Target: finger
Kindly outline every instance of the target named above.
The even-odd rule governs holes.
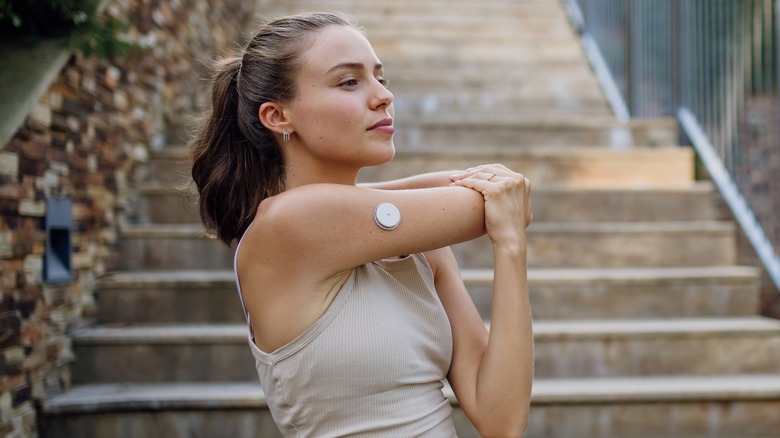
[[[488,172],[497,173],[500,171],[509,171],[504,165],[493,163],[495,164],[483,164],[475,166],[470,167],[460,172],[454,172],[452,176],[457,176],[461,178],[471,176],[480,172]]]
[[[470,168],[463,172],[450,175],[450,179],[454,181],[468,178],[477,176],[478,177],[483,177],[486,179],[492,175],[502,175],[506,173],[503,169],[494,169],[490,166],[480,166],[478,167]]]
[[[477,179],[486,181],[491,182],[495,182],[496,180],[497,175],[496,173],[485,170],[471,176],[471,177],[464,179]]]
[[[473,178],[464,179],[455,181],[450,185],[465,187],[469,188],[481,193],[484,196],[491,184],[493,184],[485,179]]]
[[[470,177],[482,171],[481,167],[479,168],[470,168],[465,170],[465,171],[457,173],[450,175],[450,179],[454,181]]]

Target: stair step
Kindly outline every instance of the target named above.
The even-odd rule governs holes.
[[[536,119],[540,114],[547,119],[564,120],[580,116],[586,112],[598,117],[612,117],[613,113],[607,102],[602,99],[588,99],[576,98],[572,95],[552,91],[546,99],[526,99],[518,100],[497,96],[491,96],[480,93],[472,95],[462,94],[420,94],[417,98],[410,98],[408,93],[398,93],[394,90],[396,96],[394,103],[396,116],[408,118],[421,117],[428,117],[434,114],[462,117],[476,111],[488,111],[498,114],[512,113],[519,119]]]
[[[540,377],[599,377],[657,375],[702,375],[725,374],[780,373],[780,321],[752,316],[752,318],[710,318],[690,319],[543,321],[534,324],[535,347],[535,374]]]
[[[428,117],[432,115],[457,116],[464,118],[476,112],[487,112],[502,117],[506,114],[514,114],[518,120],[566,120],[586,114],[603,119],[614,115],[605,98],[593,92],[587,97],[565,93],[562,88],[549,88],[546,93],[533,93],[510,91],[501,93],[484,90],[469,90],[462,87],[443,92],[422,91],[415,93],[408,92],[391,84],[391,90],[394,96],[395,113],[397,117],[410,118],[416,115]]]
[[[257,373],[248,342],[248,330],[246,323],[229,325],[212,324],[208,325],[130,326],[125,327],[107,326],[73,331],[74,352],[77,358],[72,367],[73,383],[142,382],[185,382],[189,381],[222,382],[256,379]]]
[[[359,175],[360,181],[387,181],[427,172],[442,170],[463,169],[486,163],[501,163],[523,174],[530,179],[534,189],[538,187],[621,188],[642,187],[648,188],[669,187],[690,187],[694,178],[693,171],[694,151],[689,148],[674,147],[636,148],[617,150],[601,147],[538,147],[510,150],[487,146],[483,146],[467,151],[452,152],[436,151],[419,152],[398,151],[391,162],[380,166],[364,168]]]
[[[236,438],[281,437],[268,409],[262,389],[256,380],[251,382],[131,384],[99,384],[76,386],[70,391],[46,401],[40,434],[42,438],[85,437],[118,438],[146,436],[151,437],[227,437]]]
[[[461,33],[479,33],[482,29],[491,28],[503,30],[522,29],[523,32],[548,35],[571,35],[575,32],[561,10],[553,16],[529,17],[500,16],[496,14],[466,14],[444,10],[434,14],[400,15],[368,14],[360,14],[357,21],[363,27],[367,29],[369,36],[372,29],[392,27],[398,31],[436,28],[457,27]],[[449,53],[449,57],[457,55]]]
[[[649,377],[582,379],[535,379],[532,391],[532,405],[526,437],[574,436],[631,437],[641,438],[706,436],[711,437],[773,437],[780,426],[780,375],[754,375],[746,376],[718,375],[711,376]],[[44,403],[42,437],[81,436],[122,437],[132,430],[135,436],[189,436],[194,429],[206,436],[256,437],[281,437],[270,416],[262,388],[255,382],[227,382],[223,383],[157,384],[104,384],[79,386]],[[446,386],[445,393],[455,410],[453,414],[459,436],[465,438],[478,437],[466,419],[450,389]]]
[[[188,145],[181,144],[179,145],[171,145],[163,149],[152,150],[150,153],[150,160],[147,165],[147,179],[162,182],[170,186],[182,188],[188,187],[192,184],[191,167]]]
[[[127,226],[122,232],[122,238],[119,245],[118,262],[123,270],[194,270],[199,269],[208,270],[231,269],[233,265],[234,248],[229,248],[217,239],[207,236],[200,224],[152,224]]]
[[[717,194],[712,183],[704,182],[676,188],[637,188],[613,189],[569,187],[556,187],[542,184],[533,188],[532,197],[534,217],[537,222],[577,222],[670,221],[699,220],[717,220],[721,215],[713,202]],[[197,205],[197,195],[188,190],[182,190],[174,186],[156,182],[139,184],[139,223],[144,224],[162,224],[201,223]]]
[[[404,58],[430,59],[434,61],[438,59],[456,56],[460,59],[467,59],[470,63],[477,64],[509,56],[527,63],[587,62],[581,46],[575,41],[564,41],[560,43],[554,40],[547,44],[535,44],[520,39],[516,41],[487,43],[479,41],[437,41],[400,39],[393,41],[384,41],[372,42],[373,47],[383,63],[392,69],[395,59]],[[526,20],[511,20],[520,25]],[[551,24],[557,27],[557,22]]]
[[[462,74],[438,77],[433,74],[423,75],[410,75],[404,72],[386,75],[390,82],[390,91],[401,96],[414,94],[419,97],[433,94],[464,93],[483,93],[488,92],[496,94],[512,93],[517,110],[522,109],[524,102],[567,99],[602,101],[606,104],[606,100],[595,78],[591,75],[573,76],[569,74],[552,76],[532,75],[515,75],[498,78],[481,77],[477,74],[468,75]],[[396,115],[399,117],[408,115],[396,106]],[[524,117],[531,118],[532,114],[528,114]],[[593,113],[586,115],[592,117]]]
[[[512,169],[522,173],[532,181],[533,187],[576,187],[627,188],[690,187],[694,178],[694,154],[693,149],[678,147],[636,148],[616,150],[605,147],[533,147],[510,150],[492,146],[481,146],[473,149],[453,152],[437,151],[398,151],[392,161],[383,165],[362,169],[358,179],[362,181],[387,181],[431,171],[462,169],[485,163],[501,163]]]
[[[736,263],[735,230],[733,223],[712,221],[682,221],[674,222],[533,223],[528,229],[528,266],[553,268],[562,267],[662,267],[685,266],[728,266]],[[124,270],[178,270],[197,269],[218,270],[232,268],[234,251],[215,239],[206,237],[199,224],[155,224],[130,226],[123,231],[118,260]],[[478,239],[452,246],[453,251],[462,268],[484,268],[492,266],[492,245],[486,235]]]
[[[658,375],[750,373],[780,373],[780,322],[762,318],[742,318],[619,320],[536,321],[534,325],[536,377],[601,377],[635,375]],[[105,326],[74,331],[74,351],[78,359],[72,366],[73,383],[219,381],[252,380],[257,375],[248,343],[248,330],[246,324],[231,324],[111,327]]]
[[[543,30],[535,32],[513,28],[485,28],[478,33],[463,34],[457,28],[449,27],[436,27],[414,28],[401,30],[393,28],[376,28],[366,29],[366,36],[374,46],[390,43],[422,41],[433,43],[445,43],[462,42],[487,44],[504,43],[527,44],[532,41],[538,42],[542,39],[551,44],[559,44],[570,43],[576,45],[581,45],[577,34],[569,31],[557,32],[547,32]]]
[[[653,318],[752,316],[756,314],[759,304],[758,270],[752,267],[721,266],[717,267],[663,268],[528,269],[529,294],[535,321],[552,320]],[[493,273],[491,269],[468,269],[462,271],[463,280],[475,305],[484,319],[489,321],[492,301]]]
[[[702,377],[681,376],[677,377],[587,379],[559,379],[534,382],[534,392],[529,425],[524,437],[586,437],[621,437],[644,438],[667,437],[773,437],[780,428],[780,416],[776,415],[780,407],[780,377],[776,375],[738,376],[725,375]]]
[[[236,289],[233,271],[140,271],[136,272],[114,273],[101,279],[97,293],[97,323],[202,323],[245,322],[240,301]]]
[[[148,181],[137,184],[137,192],[139,196],[138,203],[136,223],[141,224],[197,224],[201,223],[198,207],[198,195],[191,186],[185,187],[179,184],[175,184],[158,181]]]
[[[512,149],[480,142],[479,146],[468,149],[421,151],[398,150],[392,161],[380,166],[365,168],[361,171],[359,178],[362,182],[391,180],[432,171],[462,169],[485,163],[501,163],[522,173],[532,180],[536,188],[569,186],[584,188],[627,188],[690,187],[694,179],[694,151],[690,148],[673,146],[618,149],[609,148],[610,142],[602,143],[599,147],[555,146],[534,146]],[[187,147],[181,146],[153,152],[150,164],[150,178],[168,187],[187,187],[187,182],[191,182]],[[621,139],[625,131],[615,130],[615,143],[634,143],[631,139]]]
[[[584,188],[575,186],[563,187],[547,187],[543,184],[537,187],[532,187],[532,205],[535,219],[538,223],[551,222],[639,222],[666,221],[702,221],[717,220],[721,215],[712,201],[718,195],[711,183],[696,183],[686,187],[668,188]]]
[[[201,223],[198,207],[198,196],[193,184],[184,188],[181,184],[174,184],[155,181],[138,184],[137,191],[139,195],[137,217],[138,222],[142,224],[156,223],[161,224],[194,223]]]
[[[535,320],[560,319],[631,318],[753,316],[758,309],[758,269],[750,267],[697,267],[693,268],[624,269],[530,269],[528,273],[530,294]],[[101,280],[97,294],[98,300],[97,317],[99,323],[208,323],[244,321],[232,271],[140,271],[111,274]],[[492,270],[467,269],[462,272],[464,282],[474,302],[484,319],[489,319],[492,296]]]
[[[421,2],[399,1],[388,2],[380,4],[350,0],[329,0],[327,6],[333,10],[339,10],[359,18],[363,15],[373,15],[380,14],[384,16],[398,15],[399,16],[428,14],[440,15],[445,8],[450,13],[469,15],[475,14],[530,18],[539,17],[557,17],[565,19],[560,6],[551,2],[517,2],[513,3],[503,2],[453,2],[431,1]],[[317,10],[322,7],[323,2],[316,0],[297,0],[291,3],[298,10]]]
[[[528,268],[658,267],[726,266],[736,264],[735,233],[734,224],[730,222],[704,221],[682,221],[678,222],[659,222],[547,223],[537,222],[528,227]],[[452,246],[461,268],[487,268],[493,265],[492,244],[486,235],[477,239]]]
[[[397,150],[456,153],[466,150],[482,149],[485,153],[492,151],[480,145],[488,145],[501,148],[514,148],[538,146],[568,146],[572,145],[589,146],[608,145],[614,147],[626,148],[634,145],[655,146],[677,144],[677,123],[672,119],[650,120],[634,120],[622,125],[608,119],[600,120],[587,119],[573,120],[523,120],[490,114],[483,117],[441,117],[436,120],[422,118],[414,121],[408,120],[396,126],[394,141]]]

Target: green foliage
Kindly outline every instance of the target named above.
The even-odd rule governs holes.
[[[15,28],[21,27],[22,22],[20,17],[14,12],[13,7],[9,0],[0,0],[0,24],[8,23]]]
[[[96,16],[95,0],[0,0],[0,35],[3,39],[23,42],[48,37],[66,37],[70,46],[88,56],[94,56],[106,59],[114,59],[120,56],[125,57],[133,51],[140,49],[138,45],[121,40],[118,36],[127,29],[129,24]]]
[[[116,36],[127,30],[129,25],[112,19],[106,19],[100,20],[90,19],[80,25],[70,34],[69,39],[70,45],[81,52],[86,56],[94,56],[106,59],[115,59],[118,57],[126,57],[134,51],[140,50],[140,46],[120,39]]]

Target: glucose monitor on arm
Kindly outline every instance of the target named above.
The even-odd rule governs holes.
[[[400,223],[401,217],[400,212],[396,206],[390,203],[381,203],[375,208],[374,217],[376,224],[381,228],[388,231],[396,228]]]

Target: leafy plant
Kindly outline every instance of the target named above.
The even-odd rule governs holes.
[[[20,17],[14,12],[12,5],[10,1],[4,0],[0,0],[0,25],[7,22],[15,28],[21,27],[22,22]]]
[[[0,0],[0,37],[20,41],[49,37],[67,37],[70,46],[88,56],[95,56],[108,59],[129,55],[133,51],[141,48],[137,45],[120,39],[119,35],[128,28],[128,24],[112,19],[96,16],[95,0]]]

